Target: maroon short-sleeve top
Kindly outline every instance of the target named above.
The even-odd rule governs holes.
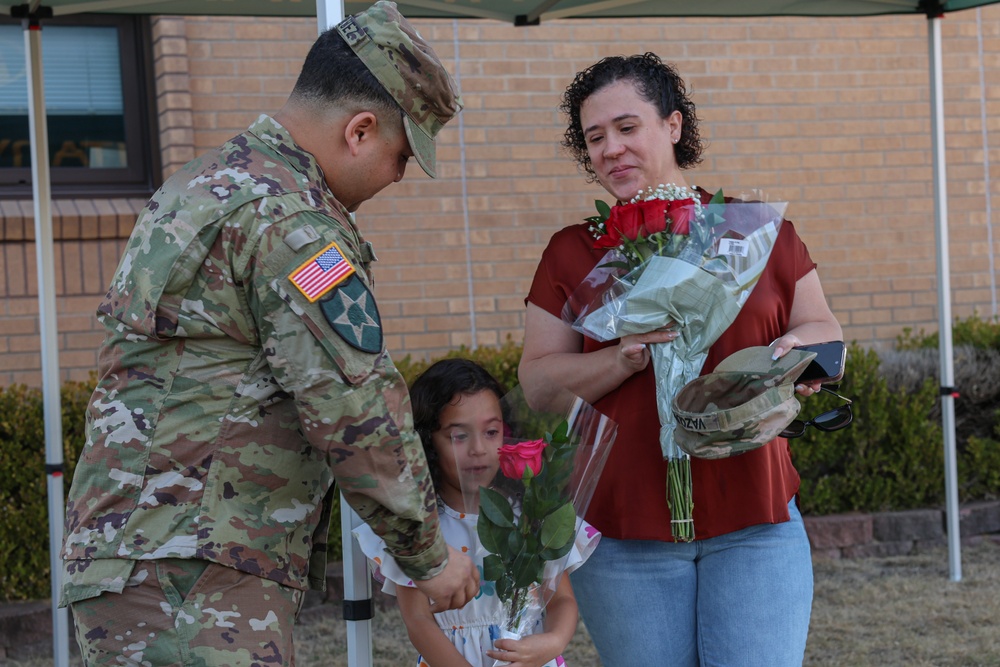
[[[652,364],[629,378],[619,388],[595,402],[595,407],[618,423],[618,434],[585,518],[609,538],[671,541],[670,515],[666,500],[666,466],[661,453]],[[714,537],[757,524],[788,521],[788,503],[799,488],[799,476],[792,464],[787,440],[778,438],[763,447],[738,456],[716,460],[692,459],[695,539]],[[723,358],[748,346],[768,345],[787,331],[797,281],[817,267],[791,223],[784,221],[766,268],[733,324],[711,348],[701,373],[710,373]],[[585,223],[564,228],[552,237],[540,260],[526,301],[560,318],[567,299],[606,252],[593,249],[593,239]],[[583,336],[582,353],[617,344],[618,340],[602,343]]]

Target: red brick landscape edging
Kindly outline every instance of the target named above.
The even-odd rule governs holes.
[[[814,557],[825,558],[881,557],[912,554],[932,546],[937,546],[946,543],[946,515],[944,509],[921,509],[917,510],[868,514],[858,513],[823,516],[805,516],[804,521]],[[973,542],[989,535],[997,535],[1000,539],[1000,501],[983,501],[962,506],[959,511],[959,532],[963,542]]]

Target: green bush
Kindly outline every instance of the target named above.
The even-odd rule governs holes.
[[[966,443],[958,460],[958,471],[960,499],[964,502],[973,500],[994,499],[1000,497],[1000,409],[994,413],[995,424],[994,433],[996,439],[971,436]]]
[[[956,318],[952,331],[953,345],[970,345],[974,347],[986,349],[991,348],[1000,349],[1000,317],[995,316],[991,319],[984,319],[975,313],[964,320]],[[897,338],[895,346],[897,350],[910,350],[931,348],[935,350],[938,346],[939,336],[937,332],[927,334],[922,328],[916,335],[911,328],[907,327]]]
[[[415,361],[408,355],[396,364],[408,386],[411,386],[418,376],[437,360],[449,358],[460,358],[469,359],[479,364],[495,377],[506,390],[511,390],[518,384],[517,371],[522,351],[522,345],[515,343],[509,335],[504,344],[498,347],[483,347],[472,349],[462,346],[455,350],[451,350],[443,356],[429,361]]]
[[[850,428],[828,434],[810,428],[804,437],[790,441],[793,460],[802,477],[801,500],[804,513],[818,515],[856,511],[899,510],[943,505],[943,442],[938,403],[937,379],[930,364],[923,365],[919,380],[889,384],[880,356],[855,344],[849,346],[845,378],[838,392],[854,399],[854,421]],[[0,537],[0,600],[44,599],[49,595],[48,530],[41,391],[14,385],[0,391]],[[993,409],[994,432],[957,442],[960,497],[963,502],[1000,497],[1000,410]],[[62,389],[63,433],[67,491],[74,465],[85,440],[85,415],[94,382],[66,384]],[[458,349],[445,356],[471,358],[485,367],[509,389],[516,386],[521,347],[509,340],[498,348]],[[804,400],[801,417],[807,419],[841,404],[840,399],[821,393]],[[331,519],[330,559],[342,558],[339,501]],[[408,385],[432,362],[414,361],[407,357],[396,363]],[[971,339],[988,340],[994,324],[967,323],[955,326]],[[907,336],[902,345],[913,344],[915,349],[926,349],[926,337]],[[958,401],[956,411],[973,407]]]
[[[42,391],[14,384],[0,390],[0,484],[0,600],[42,599],[50,595],[48,496],[47,486]],[[64,469],[64,496],[68,491],[70,480],[85,439],[85,412],[94,383],[69,382],[61,390]]]
[[[965,319],[957,319],[952,327],[954,384],[958,394],[955,400],[955,427],[960,498],[962,502],[1000,497],[1000,379],[1000,317],[982,318],[975,314]],[[939,377],[937,354],[939,334],[914,333],[908,328],[897,339],[896,347],[904,357],[892,359],[894,370],[890,373],[899,385],[908,384],[900,372],[900,367],[919,368],[919,375]],[[934,422],[940,421],[939,406],[932,415]],[[934,359],[928,368],[927,359]]]
[[[819,515],[852,511],[902,510],[937,505],[943,502],[943,438],[940,424],[929,419],[937,400],[936,382],[929,378],[913,393],[890,391],[879,373],[879,359],[876,353],[853,344],[849,347],[844,379],[838,392],[853,399],[854,420],[850,427],[837,432],[823,432],[810,428],[803,438],[789,440],[794,462],[802,479],[800,500],[804,513]],[[806,419],[842,404],[836,397],[821,393],[803,401],[802,416]]]

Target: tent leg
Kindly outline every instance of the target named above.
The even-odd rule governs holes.
[[[36,16],[24,20],[25,52],[31,89],[29,96],[29,123],[31,151],[33,200],[39,307],[44,424],[48,506],[54,665],[60,667],[68,666],[68,611],[57,606],[61,591],[61,552],[64,518],[63,459],[56,307],[50,177],[41,49],[41,26]]]
[[[344,592],[344,617],[347,624],[348,667],[371,667],[373,663],[371,630],[373,610],[371,584],[366,557],[353,537],[352,530],[363,522],[341,496],[341,521],[343,556]],[[345,16],[343,0],[316,0],[318,30],[319,34],[341,22]]]
[[[352,534],[353,528],[361,525],[362,521],[341,495],[341,516],[344,578],[344,617],[347,623],[348,667],[371,667],[373,663],[373,655],[371,630],[373,611],[371,580],[368,570],[367,559]]]
[[[938,276],[940,377],[941,389],[940,394],[944,441],[946,514],[950,580],[961,581],[960,524],[958,506],[957,466],[954,400],[957,392],[954,387],[952,324],[948,224],[946,164],[940,24],[941,16],[928,18],[932,116],[932,149],[933,159],[936,244]]]

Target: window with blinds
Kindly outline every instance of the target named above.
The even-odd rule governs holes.
[[[49,154],[54,195],[76,196],[100,190],[102,194],[152,192],[153,128],[145,66],[149,61],[141,18],[133,17],[94,17],[55,19],[42,22],[42,58]],[[0,153],[0,196],[30,196],[31,158],[28,110],[29,83],[27,72],[24,29],[20,23],[9,21],[0,23]]]

